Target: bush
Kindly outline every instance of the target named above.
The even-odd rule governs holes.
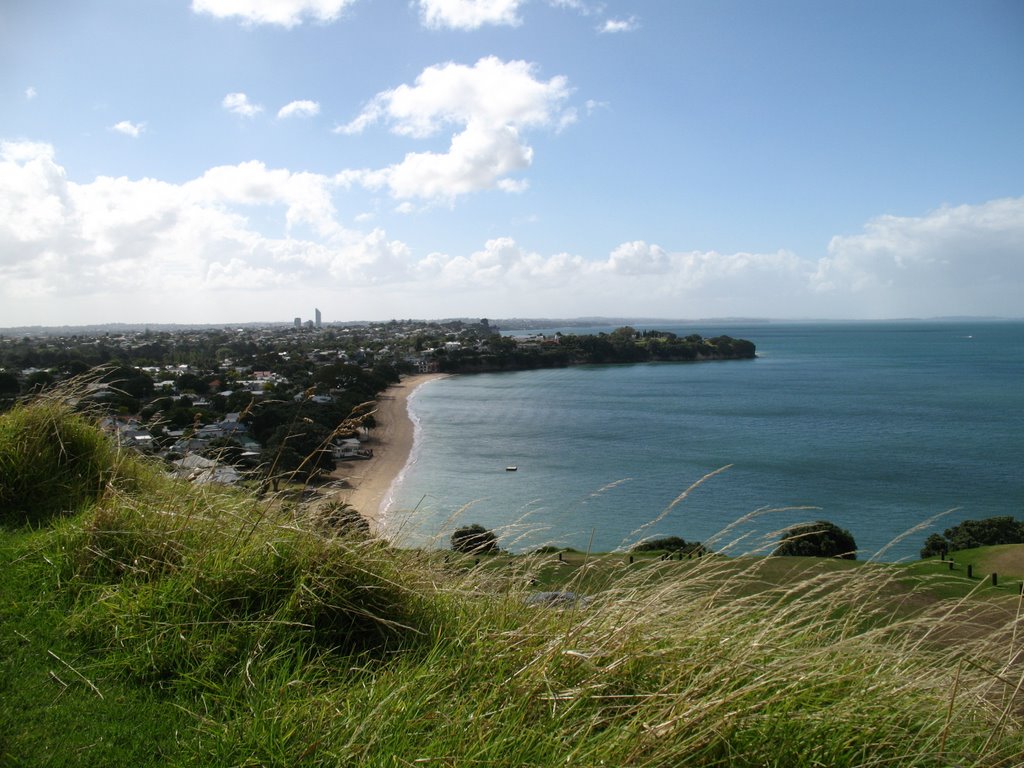
[[[827,521],[817,521],[810,524],[796,526],[784,532],[780,544],[772,554],[777,556],[835,557],[852,560],[856,559],[856,543],[851,533]]]
[[[980,520],[966,520],[944,531],[943,535],[935,534],[930,535],[920,553],[921,559],[938,555],[943,551],[955,551],[987,546],[1024,543],[1024,524],[1011,516],[996,516]]]
[[[478,524],[474,524],[459,528],[451,535],[451,548],[455,551],[470,554],[480,554],[495,553],[500,551],[496,535],[491,531]]]

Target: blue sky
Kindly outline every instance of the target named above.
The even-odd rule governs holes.
[[[633,316],[656,317],[884,318],[953,315],[1024,316],[1024,8],[1018,0],[967,2],[669,2],[665,0],[35,0],[0,5],[0,327],[29,324],[286,321],[321,308],[326,321],[399,318]]]

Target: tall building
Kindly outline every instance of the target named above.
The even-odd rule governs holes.
[[[301,327],[301,318],[299,317],[295,317],[294,320],[294,326],[298,328],[299,327]]]
[[[317,308],[315,311],[315,326],[320,329],[322,321],[321,311]]]

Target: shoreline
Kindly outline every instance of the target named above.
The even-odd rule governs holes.
[[[332,475],[333,479],[346,481],[349,486],[335,492],[334,498],[351,506],[367,520],[374,535],[380,535],[383,521],[381,508],[389,492],[407,464],[412,451],[415,433],[414,424],[408,413],[408,399],[422,384],[450,376],[443,373],[428,373],[405,376],[398,384],[391,386],[378,396],[375,414],[376,425],[363,445],[373,450],[373,458],[366,460],[339,461]]]

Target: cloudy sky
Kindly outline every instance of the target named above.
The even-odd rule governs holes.
[[[620,0],[35,0],[0,3],[0,327],[115,322],[201,322],[286,321],[321,308],[325,321],[390,318],[635,316],[656,317],[881,318],[950,315],[1024,316],[1024,5],[1020,1]]]

